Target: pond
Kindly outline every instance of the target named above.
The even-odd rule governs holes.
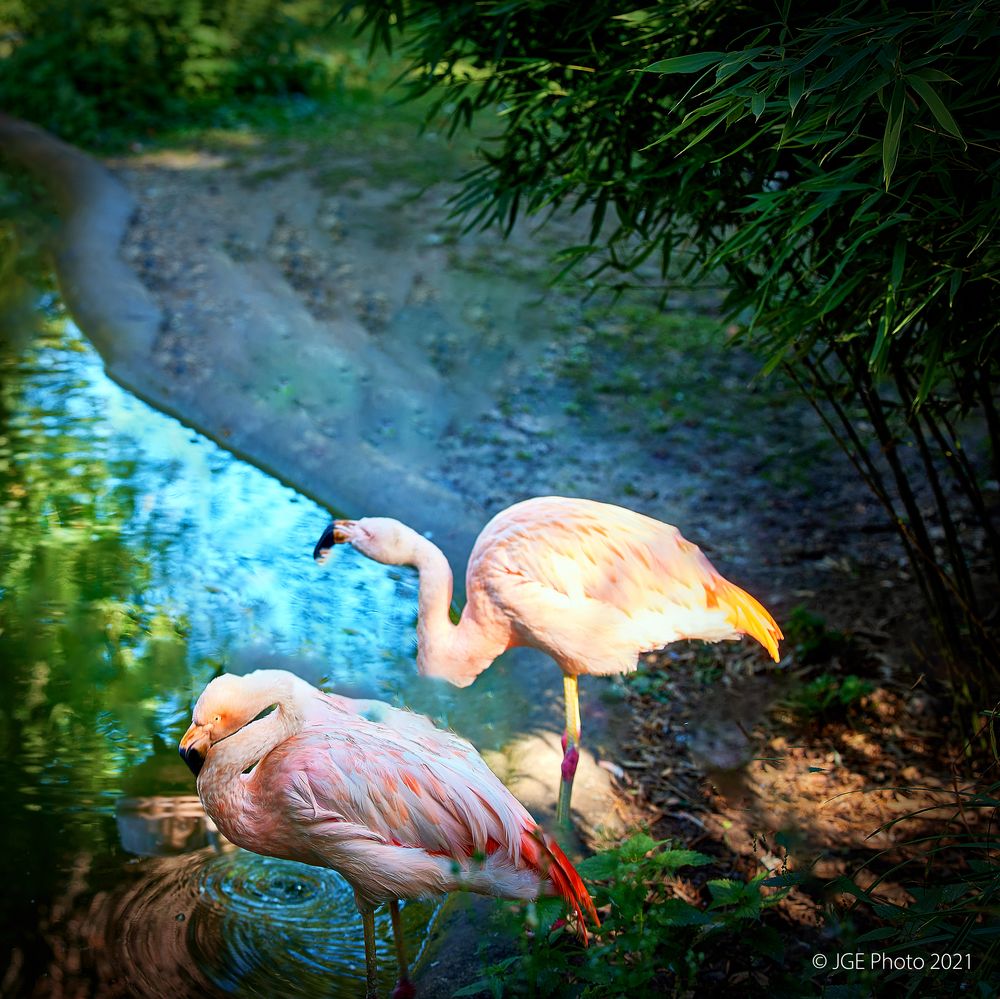
[[[219,671],[286,666],[331,690],[412,702],[416,574],[371,563],[348,550],[338,555],[334,578],[312,564],[311,549],[330,515],[291,489],[137,400],[108,379],[96,354],[50,299],[39,332],[27,346],[0,346],[0,726],[5,748],[0,790],[4,814],[2,931],[11,953],[0,991],[4,995],[244,996],[364,995],[364,955],[361,925],[348,884],[333,872],[256,856],[225,844],[207,821],[176,747],[199,691]],[[413,902],[403,908],[411,955],[417,955],[435,907]],[[391,987],[394,972],[387,913],[378,914],[383,984]],[[419,706],[447,714],[447,694],[439,693]]]

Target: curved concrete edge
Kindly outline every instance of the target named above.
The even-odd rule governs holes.
[[[250,413],[244,401],[224,399],[204,391],[182,399],[152,357],[163,315],[149,292],[118,252],[137,204],[128,190],[96,159],[38,127],[0,112],[0,151],[40,180],[53,198],[63,224],[54,250],[57,276],[64,302],[78,325],[102,356],[107,374],[129,391],[329,509],[357,515],[364,513],[385,515],[432,529],[434,539],[454,565],[464,565],[484,516],[481,509],[398,460],[367,444],[362,455],[336,462],[294,446],[307,436],[308,426],[282,426],[260,412]],[[464,577],[456,575],[456,595],[464,592]]]
[[[117,252],[136,206],[129,192],[100,163],[36,126],[0,113],[0,146],[4,154],[28,170],[46,186],[63,220],[61,244],[56,250],[56,264],[61,291],[67,307],[101,353],[109,370],[129,354],[148,354],[152,349],[161,320],[161,312],[131,269],[122,261]],[[110,301],[118,304],[112,315],[105,306]],[[90,294],[95,286],[103,288],[101,295]]]

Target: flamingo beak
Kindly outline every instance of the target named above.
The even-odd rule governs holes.
[[[197,777],[203,767],[208,750],[211,744],[211,726],[192,724],[179,742],[179,754],[191,771]]]
[[[320,565],[324,565],[333,546],[339,544],[348,543],[350,539],[345,529],[352,526],[353,522],[346,520],[338,520],[331,523],[322,534],[314,549],[313,558]]]

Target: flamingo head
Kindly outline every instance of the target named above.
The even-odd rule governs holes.
[[[277,670],[259,670],[243,676],[223,674],[211,681],[202,693],[195,705],[192,722],[179,744],[180,756],[196,776],[200,773],[210,749],[217,743],[239,731],[284,697],[295,678],[288,672]]]
[[[319,565],[325,564],[334,545],[349,544],[366,557],[384,564],[396,565],[411,564],[415,539],[418,535],[399,521],[391,518],[369,517],[356,520],[335,520],[326,529],[315,546],[313,557]]]

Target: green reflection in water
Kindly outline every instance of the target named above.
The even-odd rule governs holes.
[[[207,826],[193,796],[193,781],[175,753],[176,740],[188,723],[192,699],[210,677],[235,660],[239,667],[292,664],[313,681],[364,683],[368,694],[387,696],[411,683],[415,578],[360,559],[340,561],[336,584],[319,574],[308,555],[327,514],[301,497],[124,393],[104,377],[99,361],[49,299],[30,346],[0,345],[0,729],[5,765],[0,771],[0,798],[5,812],[0,927],[12,953],[2,993],[29,994],[46,977],[82,994],[170,995],[260,994],[270,970],[279,974],[281,995],[363,994],[363,939],[350,891],[339,876],[223,850]],[[406,919],[412,949],[418,947],[433,909],[410,905]],[[381,956],[387,982],[393,969],[383,914]],[[309,921],[302,918],[302,893],[317,884]]]

